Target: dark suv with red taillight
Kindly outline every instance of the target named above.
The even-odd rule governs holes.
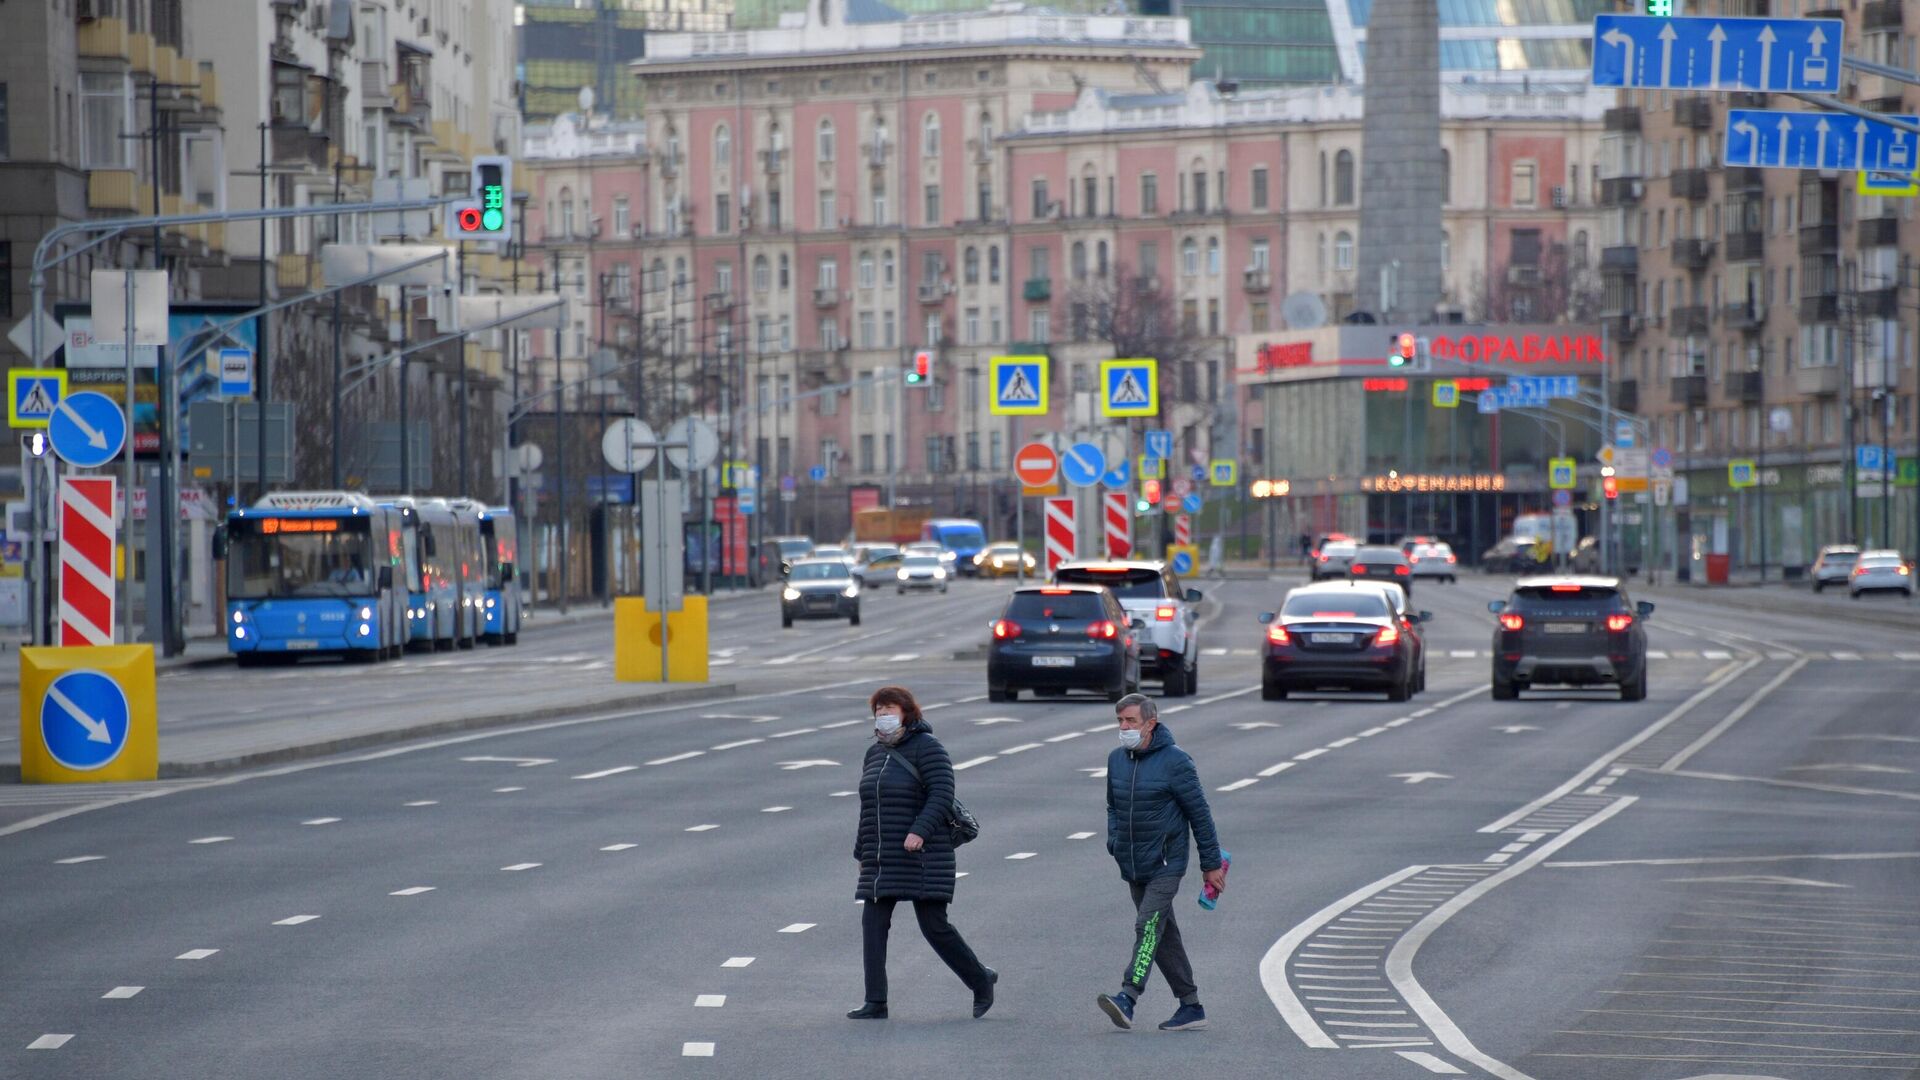
[[[1109,588],[1088,585],[1058,585],[1015,589],[1000,617],[991,624],[988,660],[988,699],[995,702],[1014,701],[1024,688],[1045,695],[1059,695],[1073,688],[1105,693],[1112,702],[1138,690],[1141,674],[1138,638],[1143,622],[1130,618]]]
[[[1259,621],[1267,626],[1263,651],[1262,700],[1283,700],[1292,692],[1330,689],[1386,691],[1389,701],[1404,702],[1421,686],[1424,670],[1412,624],[1428,617],[1424,612],[1401,613],[1390,598],[1391,590],[1360,582],[1329,582],[1298,587],[1288,593],[1279,611],[1262,613]]]
[[[1352,558],[1347,570],[1347,577],[1351,580],[1390,582],[1400,585],[1410,596],[1412,583],[1412,566],[1408,557],[1397,548],[1374,546],[1366,546],[1359,549]]]
[[[1650,602],[1632,603],[1619,579],[1607,577],[1543,577],[1520,578],[1508,600],[1491,602],[1488,609],[1498,617],[1493,639],[1492,696],[1495,700],[1515,700],[1521,690],[1547,685],[1590,686],[1618,686],[1622,701],[1643,701],[1647,690],[1647,649],[1644,623],[1655,608]]]

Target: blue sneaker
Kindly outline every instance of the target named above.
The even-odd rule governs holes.
[[[1205,1029],[1208,1025],[1207,1017],[1202,1006],[1197,1003],[1182,1005],[1170,1019],[1158,1025],[1160,1031],[1183,1031]]]
[[[1111,995],[1105,994],[1098,995],[1096,1000],[1099,1007],[1106,1013],[1116,1026],[1124,1030],[1131,1030],[1133,1026],[1133,1013],[1135,1002],[1131,996],[1123,992]]]

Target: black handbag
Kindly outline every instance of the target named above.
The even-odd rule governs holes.
[[[955,849],[978,838],[980,831],[979,821],[956,796],[952,801],[952,811],[948,821],[951,844]],[[890,751],[888,756],[903,765],[924,789],[926,785],[917,767],[905,757],[892,755]]]

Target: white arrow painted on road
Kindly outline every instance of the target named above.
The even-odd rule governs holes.
[[[1493,729],[1508,734],[1516,734],[1531,731],[1541,730],[1537,727],[1526,725],[1507,725]]]
[[[813,767],[835,767],[839,765],[837,761],[826,759],[806,759],[808,760],[787,761],[779,762],[779,767],[785,771],[795,771]]]
[[[83,419],[79,412],[72,407],[69,400],[63,399],[57,407],[59,412],[75,425],[86,435],[89,445],[96,449],[104,449],[109,445],[104,433],[94,428]]]
[[[1760,152],[1758,127],[1747,121],[1743,120],[1732,124],[1733,129],[1745,136],[1748,141],[1749,152],[1743,160],[1750,164],[1758,161]]]
[[[1281,725],[1273,722],[1263,721],[1253,721],[1251,722],[1240,722],[1232,724],[1233,727],[1244,731],[1262,728],[1276,728]]]
[[[1394,778],[1402,778],[1406,784],[1417,784],[1430,779],[1453,779],[1451,775],[1435,772],[1423,771],[1418,772],[1399,774],[1392,774]]]
[[[1758,37],[1760,53],[1759,73],[1753,85],[1764,89],[1769,83],[1771,75],[1771,49],[1777,38],[1769,25],[1764,25]]]
[[[49,687],[47,693],[49,698],[85,728],[88,732],[87,741],[109,744],[112,740],[105,721],[97,720],[75,705],[57,686]]]
[[[1661,76],[1660,81],[1660,86],[1669,86],[1671,82],[1670,74],[1673,44],[1678,35],[1670,22],[1664,26],[1658,35],[1662,44]]]
[[[460,758],[462,762],[477,763],[506,763],[513,764],[519,767],[531,767],[554,763],[556,759],[491,756],[472,756]]]
[[[1619,47],[1624,50],[1624,62],[1622,68],[1623,73],[1630,85],[1633,78],[1632,74],[1635,44],[1632,37],[1617,28],[1608,30],[1601,38],[1605,43]]]
[[[1723,45],[1728,37],[1720,24],[1716,23],[1708,34],[1708,39],[1711,43],[1710,60],[1710,88],[1719,88],[1721,80],[1721,66]]]

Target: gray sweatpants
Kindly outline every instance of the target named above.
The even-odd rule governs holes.
[[[1137,1001],[1142,997],[1147,979],[1157,957],[1165,980],[1182,1005],[1197,1004],[1199,1000],[1190,961],[1186,953],[1171,906],[1181,883],[1181,875],[1167,875],[1144,882],[1129,882],[1136,911],[1134,949],[1122,980],[1121,990]]]

